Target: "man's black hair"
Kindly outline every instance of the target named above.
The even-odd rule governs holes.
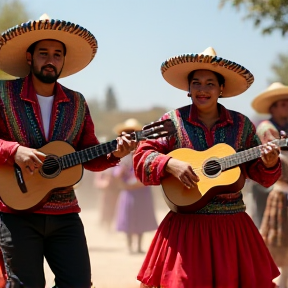
[[[63,53],[65,57],[66,53],[66,47],[64,43],[58,40],[52,39],[44,39],[37,41],[32,44],[28,47],[27,52],[28,52],[33,56],[35,49],[36,45],[41,41],[45,40],[49,40],[56,41],[62,44],[63,46]]]

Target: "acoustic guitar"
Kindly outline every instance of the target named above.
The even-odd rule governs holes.
[[[204,207],[215,195],[239,191],[242,189],[245,183],[245,179],[239,165],[246,162],[259,158],[261,155],[261,145],[237,153],[231,146],[224,143],[220,143],[204,151],[197,151],[187,148],[180,148],[173,151],[168,154],[172,157],[182,161],[188,162],[192,167],[195,174],[197,174],[200,180],[195,186],[190,189],[183,185],[181,181],[172,175],[164,178],[161,183],[163,191],[164,198],[168,206],[172,211],[185,214],[192,213]],[[270,142],[282,147],[287,147],[288,139],[277,139]]]
[[[117,139],[106,143],[96,145],[80,151],[76,151],[71,145],[63,141],[53,141],[45,145],[38,150],[44,153],[46,157],[41,168],[35,173],[31,175],[22,172],[18,165],[12,165],[6,164],[0,165],[0,197],[5,204],[12,209],[19,212],[23,211],[33,211],[42,205],[52,191],[58,188],[72,186],[79,182],[83,174],[83,168],[82,163],[89,161],[103,155],[107,155],[117,149]],[[130,134],[132,140],[139,141],[169,136],[175,132],[175,128],[173,122],[169,119],[151,123],[143,127],[141,131],[136,131]]]

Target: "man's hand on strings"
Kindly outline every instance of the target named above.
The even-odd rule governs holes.
[[[33,175],[36,169],[38,169],[42,166],[46,156],[45,154],[35,149],[33,149],[23,146],[19,146],[14,156],[14,160],[16,164],[20,167],[23,173],[27,173],[31,175]]]
[[[118,136],[117,139],[117,149],[113,152],[111,153],[116,157],[121,158],[127,155],[132,151],[136,149],[137,145],[137,143],[135,140],[131,140],[130,134],[128,134],[124,132],[122,132],[122,135]]]

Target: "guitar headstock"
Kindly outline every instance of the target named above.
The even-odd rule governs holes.
[[[167,119],[165,120],[153,122],[144,126],[141,131],[135,131],[133,136],[135,135],[135,140],[138,141],[150,139],[157,139],[157,138],[170,136],[176,132],[176,129],[171,119]]]
[[[268,141],[272,143],[273,143],[280,147],[280,148],[284,150],[288,150],[288,140],[287,135],[285,131],[280,131],[280,139],[275,139],[271,141]]]
[[[282,132],[284,132],[280,134],[281,136],[281,137],[278,141],[278,143],[277,143],[280,148],[284,150],[288,150],[288,140],[287,136],[285,132],[281,131]]]

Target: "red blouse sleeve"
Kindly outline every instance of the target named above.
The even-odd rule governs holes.
[[[13,160],[11,159],[14,155],[16,151],[20,144],[16,142],[2,140],[6,138],[4,137],[8,135],[8,133],[7,128],[3,121],[1,117],[0,118],[0,132],[1,130],[0,137],[0,164],[4,164],[5,163],[9,160],[14,162],[14,158]]]
[[[16,142],[5,141],[1,139],[0,140],[0,164],[4,164],[5,163],[12,158],[12,157],[15,153],[20,144]]]
[[[259,159],[251,164],[250,165],[246,165],[246,170],[249,178],[255,181],[263,186],[267,188],[271,186],[277,181],[281,174],[281,166],[280,157],[277,163],[274,167],[270,168],[266,168],[266,167],[261,159]]]
[[[133,158],[133,164],[135,173],[137,178],[145,185],[161,185],[161,179],[166,175],[165,167],[168,161],[171,157],[167,154],[172,151],[176,140],[175,135],[171,135],[173,136],[159,138],[155,140],[148,140],[140,143],[135,152]],[[164,120],[169,118],[166,114],[159,120]]]

